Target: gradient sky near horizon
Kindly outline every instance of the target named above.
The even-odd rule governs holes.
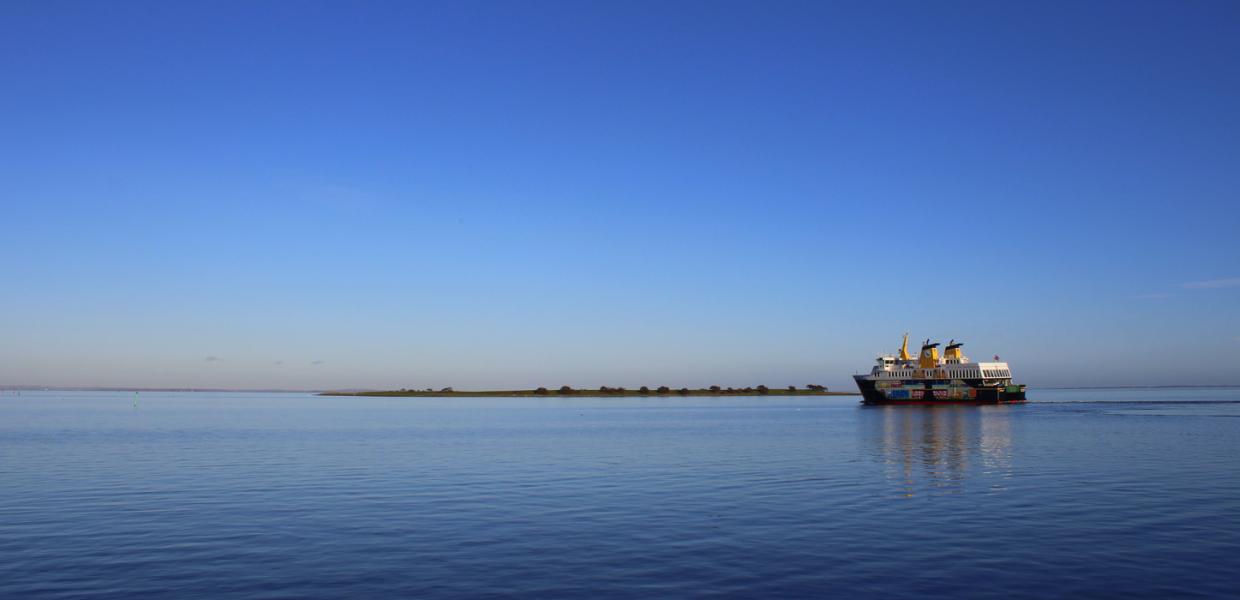
[[[842,388],[908,331],[914,340],[957,338],[974,359],[1000,354],[1029,385],[1238,384],[1240,373],[1240,3],[1232,2],[45,2],[5,1],[0,8],[0,385],[334,388],[824,384]]]

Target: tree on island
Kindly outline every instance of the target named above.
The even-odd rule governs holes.
[[[824,386],[815,384],[809,384],[805,387],[813,391],[824,392],[828,389]]]
[[[666,386],[659,386],[657,389],[657,393],[662,394],[666,394],[670,393],[670,389]]]
[[[791,392],[796,392],[797,390],[796,386],[794,385],[789,385],[787,389]]]
[[[558,391],[559,394],[573,394],[574,390],[568,385],[563,385]]]
[[[451,393],[454,391],[452,387],[445,387],[440,390],[441,393]]]
[[[650,389],[648,388],[649,387],[644,385],[639,388],[639,393],[643,395],[647,395],[650,393]]]
[[[756,387],[757,391],[760,395],[764,395],[768,394],[769,390],[765,385],[760,385]]]
[[[541,395],[545,395],[549,393],[548,389],[544,387],[540,387],[535,390],[535,394]]]
[[[677,392],[681,395],[687,395],[691,392],[690,391],[687,387],[683,387]]]
[[[714,393],[718,393],[721,391],[721,387],[718,385],[711,385],[709,388],[710,391]]]

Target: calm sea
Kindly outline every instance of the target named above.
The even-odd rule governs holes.
[[[1240,590],[1240,389],[1160,389],[1156,390],[1031,390],[1027,406],[859,408],[856,398],[444,399],[329,398],[300,394],[33,392],[0,395],[0,598],[244,598],[834,596],[921,597],[1236,597]]]

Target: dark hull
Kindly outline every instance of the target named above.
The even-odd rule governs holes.
[[[862,376],[853,376],[863,397],[862,403],[869,405],[915,404],[920,405],[959,404],[998,404],[1022,402],[1026,400],[1024,385],[997,387],[963,384],[948,386],[945,381],[907,382],[897,390],[885,390],[876,388],[875,381],[866,379]]]

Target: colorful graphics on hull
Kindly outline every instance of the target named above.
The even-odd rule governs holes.
[[[940,400],[972,400],[977,398],[977,389],[964,385],[937,385],[929,389],[896,387],[887,382],[882,382],[878,387],[884,391],[885,397],[892,400],[923,400],[927,399]]]
[[[940,404],[959,403],[982,404],[1024,402],[1025,398],[1025,387],[1021,385],[1009,385],[1001,387],[974,387],[964,380],[949,379],[922,381],[908,379],[891,381],[876,380],[866,376],[856,375],[855,380],[863,396],[862,404]]]

